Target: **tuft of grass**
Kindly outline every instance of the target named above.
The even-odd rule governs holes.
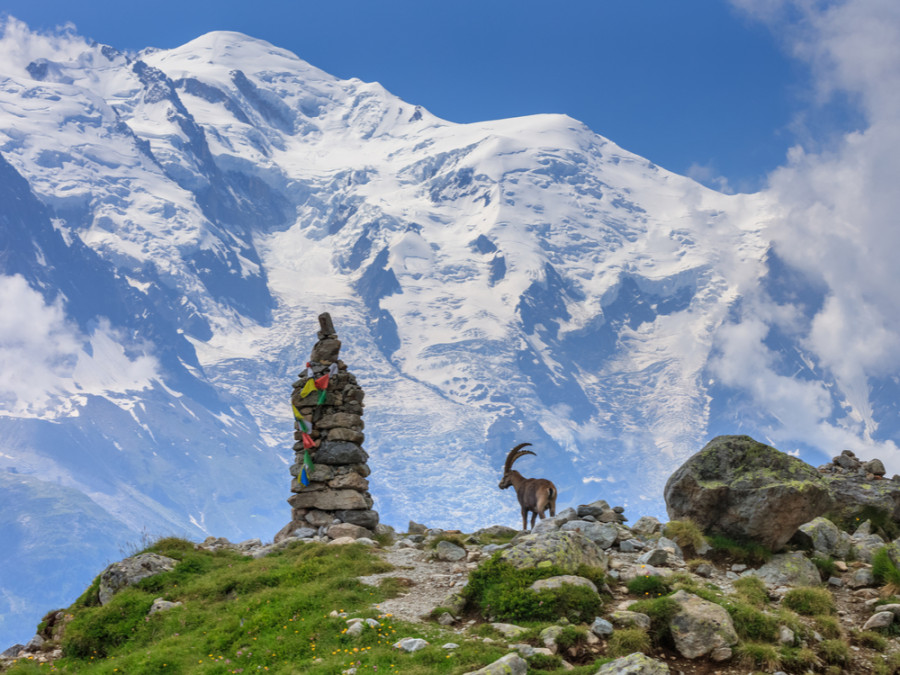
[[[663,529],[664,536],[674,541],[684,552],[695,552],[701,549],[706,541],[702,531],[696,523],[690,520],[677,520],[668,522]]]
[[[660,597],[658,598],[641,600],[629,606],[629,610],[645,614],[651,618],[651,629],[650,636],[655,646],[671,643],[671,632],[669,626],[671,618],[679,611],[679,604],[670,597]]]
[[[441,541],[446,541],[465,549],[466,547],[465,541],[467,536],[459,534],[441,534],[427,540],[427,547],[434,550]]]
[[[768,561],[772,556],[772,552],[761,544],[750,541],[741,541],[720,535],[712,535],[706,538],[714,552],[729,559],[734,562],[754,566],[758,566]]]
[[[464,591],[467,607],[479,611],[483,616],[512,621],[553,621],[562,616],[585,620],[600,614],[603,602],[598,594],[586,587],[567,585],[555,590],[531,591],[529,585],[540,579],[565,574],[564,570],[555,566],[522,569],[518,569],[498,556],[495,556],[471,573],[469,582]],[[602,570],[578,569],[599,579],[603,579]]]
[[[626,586],[630,594],[640,597],[659,597],[668,594],[671,590],[668,580],[658,575],[645,575],[636,577],[627,583]]]
[[[900,652],[892,652],[891,654],[885,655],[874,655],[872,663],[872,672],[876,675],[900,675]]]
[[[580,647],[587,644],[587,631],[585,627],[565,626],[556,638],[556,642],[560,651],[564,651],[572,647]]]
[[[651,642],[650,638],[646,632],[639,628],[625,628],[623,629],[617,629],[610,637],[608,643],[608,655],[616,658],[637,652],[648,653],[651,648]]]
[[[780,653],[781,667],[791,672],[805,673],[817,670],[823,665],[822,661],[813,650],[807,647],[782,647]]]
[[[817,630],[824,638],[837,639],[842,637],[842,633],[838,619],[834,616],[828,615],[817,615],[813,617]]]
[[[755,642],[741,642],[734,648],[734,655],[738,662],[747,667],[762,668],[770,672],[777,670],[781,664],[781,655],[777,648],[771,644]]]
[[[734,599],[730,599],[722,604],[731,616],[736,631],[741,638],[745,640],[768,642],[773,642],[777,638],[779,623],[777,617],[759,610],[747,603]]]
[[[818,644],[818,654],[826,664],[841,666],[846,665],[851,659],[850,647],[845,642],[835,639],[827,639]]]
[[[853,633],[853,639],[857,645],[884,653],[888,645],[888,640],[878,632],[870,630],[864,631],[860,630]]]
[[[812,587],[803,587],[789,590],[782,599],[782,605],[802,615],[809,616],[834,614],[836,609],[833,597],[827,589]]]
[[[747,576],[735,580],[733,585],[736,595],[745,602],[757,608],[763,608],[769,604],[769,600],[767,588],[762,580],[755,576]]]
[[[836,571],[835,561],[833,557],[813,556],[810,561],[818,568],[821,580],[826,582],[830,577],[835,576]]]
[[[555,671],[562,668],[563,661],[561,657],[557,655],[535,654],[527,658],[529,668],[527,672],[532,673],[543,671]]]
[[[872,572],[876,582],[884,586],[883,590],[884,594],[893,595],[900,591],[900,571],[891,559],[887,547],[881,547],[874,555],[872,559]]]

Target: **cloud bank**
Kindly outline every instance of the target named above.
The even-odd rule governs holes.
[[[836,452],[847,447],[881,456],[893,471],[900,472],[900,455],[895,440],[880,432],[873,420],[870,399],[874,379],[896,378],[900,369],[900,298],[897,294],[900,198],[896,177],[900,175],[900,4],[893,0],[846,0],[839,2],[815,2],[804,0],[732,0],[752,18],[766,22],[796,58],[803,60],[812,75],[810,106],[826,106],[837,101],[854,106],[863,124],[857,129],[832,129],[791,148],[784,165],[770,175],[766,193],[773,201],[774,214],[767,231],[778,257],[827,290],[820,307],[806,317],[802,305],[774,301],[760,293],[755,297],[754,315],[771,317],[764,324],[747,318],[723,331],[715,373],[724,382],[738,388],[781,420],[771,428],[773,439],[803,439]],[[786,309],[795,313],[788,319],[815,366],[829,373],[835,382],[831,393],[819,384],[797,380],[791,385],[777,369],[777,358],[765,341],[771,330],[784,323]]]

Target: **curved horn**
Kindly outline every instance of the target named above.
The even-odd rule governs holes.
[[[533,451],[521,450],[521,448],[532,445],[529,443],[521,443],[513,448],[508,455],[504,467],[504,474],[508,473],[512,468],[513,463],[522,456],[527,454],[536,455]]]

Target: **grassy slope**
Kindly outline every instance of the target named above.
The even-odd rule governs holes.
[[[400,625],[371,607],[386,597],[387,591],[362,585],[355,577],[387,570],[384,563],[363,546],[327,546],[319,544],[296,544],[265,558],[251,559],[229,551],[210,552],[197,550],[188,542],[168,538],[147,549],[182,561],[174,570],[145,580],[117,594],[110,603],[102,607],[96,604],[96,583],[67,611],[72,617],[61,640],[66,657],[50,666],[19,661],[9,673],[231,673],[249,672],[331,674],[356,666],[359,672],[448,673],[459,673],[480,668],[509,651],[479,642],[466,642],[454,633],[432,625]],[[345,634],[346,619],[329,616],[333,610],[344,611],[348,617],[372,617],[381,623],[379,628],[366,628],[357,639]],[[431,643],[425,650],[409,654],[391,647],[401,637],[423,637]],[[151,605],[158,596],[185,605],[147,617]],[[449,641],[460,642],[461,648],[449,652],[440,646]]]

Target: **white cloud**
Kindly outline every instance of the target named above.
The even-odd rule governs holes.
[[[784,165],[770,175],[767,192],[777,207],[767,230],[778,254],[790,264],[826,284],[826,301],[801,336],[804,348],[836,379],[839,400],[850,412],[839,424],[826,423],[823,393],[809,384],[787,385],[775,371],[772,358],[762,343],[766,328],[749,321],[723,332],[719,376],[745,389],[772,412],[782,411],[784,428],[772,431],[774,437],[804,438],[824,449],[865,446],[886,454],[884,462],[900,469],[900,459],[895,442],[874,443],[870,436],[877,431],[870,412],[870,378],[895,375],[900,369],[900,297],[895,290],[900,280],[896,256],[900,250],[900,192],[896,185],[900,170],[900,4],[894,0],[845,0],[837,2],[810,2],[806,0],[733,0],[734,4],[768,24],[794,55],[808,65],[813,78],[811,105],[823,105],[837,96],[856,105],[864,128],[852,130],[827,130],[814,142],[792,148]],[[726,355],[746,357],[744,364],[724,363]]]
[[[720,174],[715,169],[712,164],[701,164],[694,162],[688,169],[686,175],[696,181],[726,194],[734,194],[734,190],[729,183],[728,179]]]
[[[88,337],[66,319],[62,303],[58,300],[48,306],[41,294],[31,288],[22,276],[0,276],[0,314],[4,319],[0,324],[0,415],[55,417],[68,411],[75,400],[86,394],[107,394],[146,389],[157,376],[157,361],[146,353],[130,358],[122,347],[120,335],[103,319]]]

